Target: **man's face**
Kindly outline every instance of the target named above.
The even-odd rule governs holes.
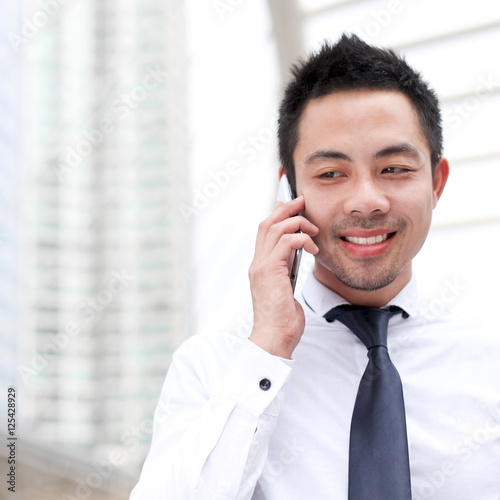
[[[394,296],[411,278],[411,261],[423,245],[430,226],[432,212],[446,182],[448,167],[446,160],[441,160],[432,179],[429,147],[421,129],[416,112],[408,98],[401,93],[394,91],[357,90],[349,92],[338,92],[309,102],[304,109],[299,126],[299,138],[294,154],[298,195],[305,195],[305,216],[320,229],[320,233],[314,239],[320,250],[316,256],[315,275],[323,283],[347,298],[357,291],[363,293],[384,289]]]

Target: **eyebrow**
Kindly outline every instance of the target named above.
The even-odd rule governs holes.
[[[375,159],[385,158],[391,156],[400,154],[416,159],[421,159],[422,155],[416,147],[409,143],[405,142],[387,147],[376,153],[374,156]]]
[[[373,157],[376,159],[386,158],[394,155],[401,154],[416,159],[420,159],[423,157],[416,147],[409,143],[402,143],[389,146],[375,153]],[[326,150],[320,149],[308,155],[304,162],[306,166],[310,165],[319,160],[329,159],[344,160],[342,161],[352,162],[352,159],[346,154],[339,151],[331,150]]]
[[[328,150],[318,150],[307,156],[305,160],[305,165],[309,165],[314,163],[319,160],[328,159],[334,159],[346,161],[350,162],[353,160],[349,156],[343,153],[338,151]]]

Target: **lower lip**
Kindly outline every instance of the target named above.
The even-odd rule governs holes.
[[[394,237],[394,235],[384,241],[370,245],[365,245],[357,244],[350,242],[342,240],[341,241],[345,248],[352,254],[358,257],[366,258],[369,257],[374,257],[383,254],[391,244]]]

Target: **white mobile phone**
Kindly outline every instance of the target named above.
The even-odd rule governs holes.
[[[298,250],[293,250],[287,260],[289,271],[289,275],[293,291],[295,291],[295,287],[297,280],[302,252],[302,248],[296,249]],[[296,197],[293,193],[286,174],[282,174],[279,183],[277,201],[287,202],[290,201]]]

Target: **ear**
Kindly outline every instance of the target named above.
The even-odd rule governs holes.
[[[439,199],[440,198],[446,184],[449,174],[449,164],[446,158],[442,158],[437,162],[436,168],[433,179],[433,208],[435,208]]]
[[[283,165],[280,165],[279,170],[279,179],[281,179],[281,178],[285,172],[284,169]]]

